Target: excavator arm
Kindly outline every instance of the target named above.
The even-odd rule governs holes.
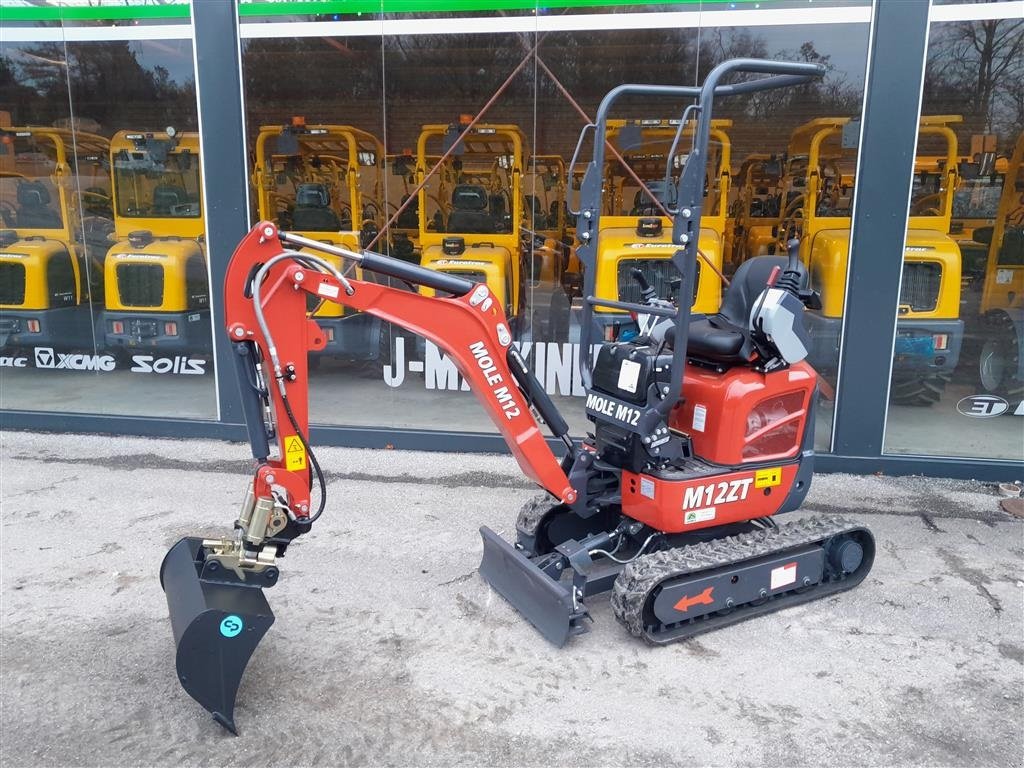
[[[578,495],[547,442],[530,407],[534,407],[572,451],[567,426],[514,347],[505,311],[486,286],[377,254],[361,254],[280,231],[272,223],[261,222],[244,238],[234,253],[226,274],[225,299],[227,333],[237,354],[240,389],[255,460],[260,461],[252,491],[256,499],[276,498],[297,522],[309,521],[311,473],[308,438],[308,352],[324,349],[325,332],[308,315],[309,300],[334,302],[374,315],[432,341],[450,356],[502,436],[525,474],[563,503],[573,503]],[[362,272],[389,276],[413,285],[426,285],[451,296],[432,296],[364,279],[347,278],[314,254],[316,250],[350,259],[362,266]],[[270,456],[270,444],[276,443],[277,456]],[[287,246],[303,246],[306,251],[287,250]]]
[[[524,473],[564,504],[586,503],[586,480],[572,468],[591,459],[568,437],[568,426],[515,348],[502,306],[486,286],[370,252],[358,253],[281,231],[271,222],[261,222],[241,241],[228,266],[225,283],[226,325],[238,377],[240,399],[257,468],[234,524],[234,536],[218,539],[183,538],[168,552],[161,567],[161,582],[166,593],[177,649],[176,667],[182,687],[232,733],[235,695],[247,662],[275,618],[262,591],[279,580],[278,561],[292,540],[309,531],[325,507],[325,482],[309,440],[308,352],[324,349],[325,333],[310,315],[310,306],[328,300],[371,314],[433,341],[450,356],[506,442]],[[364,280],[345,276],[317,252],[340,256],[360,266]],[[567,457],[559,462],[542,432],[534,410],[567,446]],[[403,289],[364,278],[377,274],[409,286]],[[414,290],[420,284],[434,289],[436,296],[425,296]],[[316,510],[312,509],[314,480],[321,486]]]

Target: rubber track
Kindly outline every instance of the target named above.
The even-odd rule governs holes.
[[[812,517],[773,528],[750,532],[642,556],[628,564],[614,581],[611,603],[616,618],[633,635],[657,644],[679,640],[749,618],[850,588],[859,583],[870,569],[870,561],[841,581],[821,584],[802,594],[784,593],[756,607],[739,606],[729,615],[713,615],[706,619],[700,619],[652,634],[643,622],[644,607],[655,588],[667,580],[722,568],[749,560],[816,543],[843,533],[867,530],[863,525],[840,517]]]
[[[551,510],[561,504],[548,493],[540,493],[530,498],[521,508],[517,516],[516,529],[525,535],[534,536],[543,517]]]

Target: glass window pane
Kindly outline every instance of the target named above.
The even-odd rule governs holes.
[[[1024,335],[1024,262],[1020,254],[1024,176],[1022,170],[1024,115],[1019,106],[1024,74],[1024,22],[1017,18],[983,18],[994,10],[962,5],[959,20],[935,21],[938,9],[933,10],[897,325],[885,444],[886,452],[1020,459],[1024,456],[1021,401],[1024,397],[1024,356],[1021,352]]]
[[[0,65],[7,72],[0,126],[0,209],[4,230],[0,259],[4,300],[0,330],[5,356],[25,364],[3,367],[0,408],[200,418],[216,417],[210,318],[192,46],[187,6],[120,3],[79,6],[51,3],[13,9],[0,44]],[[146,28],[147,40],[125,29]]]

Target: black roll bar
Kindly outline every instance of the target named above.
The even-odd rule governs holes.
[[[584,299],[582,308],[580,370],[584,386],[589,389],[592,384],[592,360],[588,351],[591,345],[593,306],[616,306],[612,302],[595,300],[596,269],[608,115],[613,105],[624,95],[695,99],[695,103],[686,109],[696,111],[696,125],[693,132],[693,143],[676,188],[677,212],[674,217],[672,239],[679,247],[670,260],[683,278],[677,296],[692,296],[703,202],[704,174],[714,100],[716,96],[725,97],[802,84],[823,76],[826,70],[823,65],[742,58],[723,62],[710,71],[702,87],[624,84],[612,89],[601,102],[594,125],[585,128],[594,130],[593,155],[580,186],[580,214],[577,221],[578,255],[584,270]],[[692,302],[682,300],[675,315],[675,339],[672,368],[671,396],[664,398],[657,406],[659,412],[665,417],[681,396]],[[761,78],[725,85],[719,83],[727,75],[738,72],[768,75]]]

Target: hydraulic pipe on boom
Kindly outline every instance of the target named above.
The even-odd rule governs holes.
[[[184,538],[168,553],[161,570],[176,640],[179,678],[186,690],[232,732],[234,695],[249,656],[274,618],[261,591],[278,579],[277,562],[293,539],[309,530],[324,508],[324,479],[308,440],[308,352],[322,349],[326,341],[323,330],[307,313],[307,294],[366,312],[425,337],[447,352],[504,438],[525,475],[567,505],[581,500],[567,473],[578,450],[568,435],[568,426],[517,351],[501,304],[486,286],[372,252],[359,253],[287,232],[264,220],[238,245],[225,279],[226,326],[234,350],[242,403],[253,455],[259,464],[235,525],[236,538],[216,540]],[[245,586],[250,619],[235,609],[218,628],[228,638],[236,625],[253,633],[246,648],[236,642],[234,661],[224,665],[201,639],[212,631],[211,616],[222,616],[238,586]],[[368,271],[436,290],[436,297],[345,276],[310,250],[349,259]],[[568,450],[567,459],[558,461],[531,410],[535,409]],[[193,568],[200,577],[198,589],[179,575]],[[321,488],[318,509],[314,512],[311,493],[315,480]],[[302,254],[287,247],[307,248]]]

